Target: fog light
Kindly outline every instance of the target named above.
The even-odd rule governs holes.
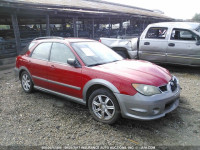
[[[154,116],[155,115],[159,113],[160,111],[160,109],[158,108],[154,108],[153,111]]]

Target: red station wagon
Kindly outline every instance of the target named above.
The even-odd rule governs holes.
[[[79,39],[55,37],[42,37],[33,40],[27,47],[25,54],[19,55],[16,60],[16,66],[15,71],[21,82],[22,87],[25,92],[30,93],[35,89],[61,96],[78,103],[88,106],[91,114],[98,121],[105,123],[112,124],[121,116],[127,118],[133,118],[143,120],[150,120],[159,118],[177,108],[179,104],[180,88],[177,78],[169,73],[169,71],[161,67],[146,61],[136,60],[125,60],[111,49],[97,41],[86,39]]]

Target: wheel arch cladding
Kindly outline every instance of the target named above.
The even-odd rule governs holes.
[[[26,67],[23,66],[19,68],[19,78],[21,81],[21,76],[22,72],[26,71],[26,73],[27,71],[33,83],[32,76],[29,71]]]
[[[83,100],[87,102],[85,103],[87,103],[89,96],[94,90],[101,88],[106,88],[112,92],[115,93],[120,93],[118,89],[111,83],[110,82],[103,79],[93,79],[89,81],[85,84],[85,85],[83,89]]]

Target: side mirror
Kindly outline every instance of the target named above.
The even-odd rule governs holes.
[[[69,58],[67,61],[68,64],[75,67],[76,68],[81,68],[81,66],[77,60],[75,59]]]
[[[196,43],[197,47],[198,46],[200,45],[200,41],[199,39]]]

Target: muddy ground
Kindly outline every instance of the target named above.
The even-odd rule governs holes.
[[[147,147],[150,149],[167,147],[171,149],[174,146],[182,146],[181,149],[187,146],[185,149],[200,149],[200,68],[196,68],[175,66],[164,66],[173,74],[179,78],[182,89],[179,108],[160,119],[151,121],[143,121],[124,119],[120,119],[115,125],[107,125],[94,121],[86,107],[49,94],[37,91],[32,94],[26,94],[22,89],[19,81],[15,80],[13,69],[0,71],[0,146],[47,146],[51,147],[60,146],[83,146],[130,146],[138,148],[146,148],[140,146],[154,146],[152,147]],[[124,148],[122,147],[112,147],[115,148]]]

